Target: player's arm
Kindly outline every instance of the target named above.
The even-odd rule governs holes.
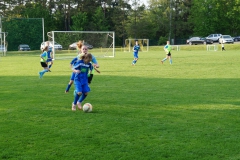
[[[95,67],[94,66],[94,70],[95,70],[99,73],[101,72]]]
[[[72,67],[72,71],[75,73],[80,73],[81,71],[80,70],[80,66],[81,65],[77,64]]]

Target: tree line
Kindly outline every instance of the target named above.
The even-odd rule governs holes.
[[[164,44],[166,40],[171,40],[175,44],[181,44],[186,43],[186,39],[192,36],[206,36],[213,33],[229,34],[235,36],[240,34],[240,0],[148,0],[147,6],[136,0],[33,0],[2,0],[0,3],[0,15],[2,18],[2,31],[8,32],[7,40],[11,51],[15,49],[20,40],[25,43],[32,43],[37,41],[38,43],[32,45],[34,49],[39,49],[39,44],[41,43],[42,35],[34,35],[37,31],[41,30],[41,23],[36,21],[39,27],[28,24],[28,28],[23,26],[25,22],[20,22],[19,18],[44,18],[45,32],[45,36],[47,36],[47,32],[56,30],[57,31],[115,31],[116,37],[115,41],[117,46],[123,46],[126,38],[137,39],[150,39],[150,45],[157,45]]]

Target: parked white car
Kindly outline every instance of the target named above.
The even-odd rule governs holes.
[[[224,43],[232,43],[233,45],[234,41],[233,38],[229,35],[224,35],[220,36],[219,40],[219,44]]]
[[[220,37],[223,35],[221,34],[211,34],[207,37],[206,38],[206,39],[210,39],[214,41],[214,42],[218,42]]]
[[[76,50],[77,46],[77,43],[79,42],[75,42],[69,45],[69,50]],[[88,47],[88,49],[93,49],[93,46],[89,44],[86,42],[84,42],[84,45]]]
[[[40,47],[40,51],[41,49],[42,51],[47,44],[47,42],[48,42],[49,42],[49,46],[53,47],[53,42],[51,41],[47,41],[46,42],[42,42]],[[61,45],[56,42],[54,44],[54,49],[57,50],[62,50],[62,45]]]

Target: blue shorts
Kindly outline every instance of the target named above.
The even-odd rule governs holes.
[[[135,53],[133,53],[134,57],[134,58],[138,58],[138,53],[133,52]]]
[[[73,81],[75,77],[75,73],[73,71],[71,76],[70,79],[71,80]]]
[[[89,88],[88,84],[81,84],[80,82],[76,81],[74,81],[74,84],[76,92],[79,92],[86,93],[90,92],[90,86]]]
[[[48,58],[46,62],[52,62],[52,58]]]

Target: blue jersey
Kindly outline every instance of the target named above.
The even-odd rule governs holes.
[[[80,70],[81,71],[80,73],[76,73],[75,76],[74,81],[76,81],[80,82],[81,85],[88,84],[88,73],[90,69],[92,71],[93,68],[91,63],[89,63],[85,64],[83,60],[78,60],[75,64],[73,68],[76,70]]]
[[[69,63],[73,66],[74,66],[78,60],[78,57],[76,57]]]
[[[140,51],[140,46],[138,45],[136,45],[133,47],[134,53],[138,53],[139,49]]]
[[[50,46],[48,46],[48,52],[52,52],[52,47]]]

